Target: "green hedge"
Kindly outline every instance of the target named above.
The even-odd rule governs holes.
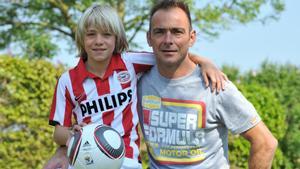
[[[275,96],[274,91],[273,91],[256,83],[248,84],[239,84],[237,85],[241,91],[245,96],[254,106],[258,112],[261,117],[263,121],[277,139],[280,140],[283,138],[287,128],[285,121],[287,116],[284,114],[284,110],[279,101]],[[240,169],[248,168],[248,161],[250,146],[249,142],[241,136],[234,136],[230,135],[229,140],[229,155],[232,168],[242,168]],[[284,156],[280,148],[278,148],[274,158],[272,168],[276,169],[287,168],[286,164],[288,163],[288,159]]]
[[[50,105],[57,78],[63,70],[62,66],[57,67],[45,60],[32,60],[9,57],[10,56],[0,56],[0,127],[1,131],[0,136],[0,169],[28,169],[41,168],[45,161],[54,150],[55,146],[52,140],[52,134],[53,128],[48,125],[48,118],[50,107]]]
[[[236,83],[245,95],[255,106],[267,125],[279,142],[272,168],[289,169],[300,169],[300,122],[300,68],[294,65],[288,64],[282,64],[282,65],[270,63],[265,61],[257,71],[250,71],[242,75],[241,75],[236,67],[224,66],[225,73]],[[245,154],[243,150],[246,150],[246,142],[239,140],[233,140],[231,137],[231,149],[234,152],[230,154],[230,158],[233,164],[239,168],[243,168],[246,166],[244,158],[239,160],[238,155],[238,151],[235,153],[237,149]]]
[[[269,89],[272,90],[276,97],[279,101],[279,104],[283,107],[284,111],[283,113],[286,117],[286,121],[284,127],[287,129],[283,137],[279,139],[279,147],[288,161],[283,168],[300,169],[300,111],[300,68],[294,65],[290,64],[285,64],[281,65],[264,62],[261,67],[254,75],[251,73],[248,74],[244,80],[243,78],[244,83],[256,83]]]

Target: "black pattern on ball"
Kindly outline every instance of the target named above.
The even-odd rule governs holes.
[[[120,146],[116,149],[111,146],[108,142],[109,141],[105,139],[104,135],[105,131],[110,130],[112,130],[121,137],[119,133],[114,129],[110,127],[103,125],[102,126],[98,126],[95,130],[94,135],[95,141],[99,149],[107,156],[112,159],[118,159],[122,157],[124,155],[125,151],[124,147],[124,143],[122,139],[120,140],[121,142]]]

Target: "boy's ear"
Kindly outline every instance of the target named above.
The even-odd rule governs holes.
[[[151,39],[151,34],[148,30],[147,35],[147,42],[150,48],[151,46],[152,48]]]

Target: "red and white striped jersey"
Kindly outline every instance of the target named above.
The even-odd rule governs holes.
[[[139,149],[140,139],[137,129],[138,120],[137,107],[137,81],[140,74],[150,69],[153,64],[155,64],[155,56],[151,53],[141,52],[137,53],[130,52],[113,55],[103,78],[100,78],[86,70],[84,62],[81,58],[76,67],[62,74],[57,83],[53,99],[49,120],[49,125],[61,125],[69,128],[72,124],[72,114],[75,120],[79,125],[81,122],[92,123],[96,122],[101,124],[105,124],[110,126],[117,130],[121,135],[123,137],[126,148],[126,157],[131,159],[138,160],[139,156]]]

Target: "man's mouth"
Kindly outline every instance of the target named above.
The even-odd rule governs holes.
[[[161,50],[162,52],[167,53],[173,53],[178,51],[176,50]]]

